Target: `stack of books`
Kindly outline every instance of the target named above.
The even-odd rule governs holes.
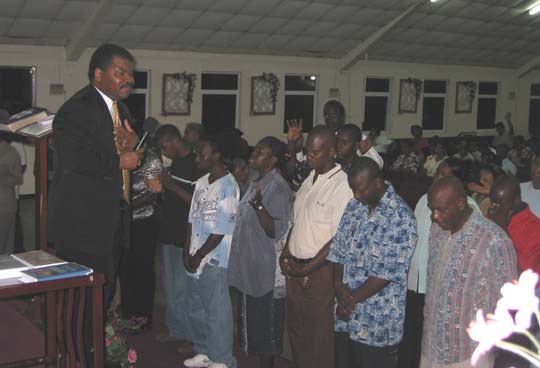
[[[94,272],[92,269],[73,262],[68,262],[44,251],[39,250],[11,255],[0,255],[0,280],[7,279],[16,279],[26,283],[30,282],[47,281],[64,278],[89,275]]]

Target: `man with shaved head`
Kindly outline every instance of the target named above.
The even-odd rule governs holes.
[[[434,223],[430,229],[427,286],[425,299],[423,335],[420,367],[471,367],[470,359],[477,344],[468,336],[466,329],[470,321],[475,319],[476,310],[493,311],[499,298],[502,285],[517,278],[517,266],[516,254],[511,240],[503,230],[467,204],[466,194],[461,182],[456,177],[446,177],[434,182],[428,193],[428,205],[432,213],[431,218]],[[487,353],[475,367],[491,367],[494,358]]]
[[[294,205],[294,224],[280,259],[281,270],[287,275],[286,316],[292,351],[297,368],[334,368],[334,336],[333,331],[334,317],[334,305],[333,270],[332,264],[326,260],[332,240],[337,229],[345,207],[352,197],[352,193],[347,183],[347,176],[340,166],[334,162],[336,138],[332,130],[323,126],[317,126],[309,134],[307,140],[307,164],[312,170],[298,191]]]
[[[491,206],[487,216],[502,228],[507,231],[514,244],[518,259],[519,270],[524,271],[531,268],[535,273],[540,274],[540,219],[533,214],[529,207],[521,198],[520,184],[515,177],[507,175],[503,175],[496,180],[493,184],[490,191]]]
[[[496,179],[491,188],[490,193],[491,206],[488,211],[488,217],[508,233],[513,242],[517,255],[519,273],[529,269],[540,275],[540,219],[534,215],[527,204],[522,201],[520,185],[518,181],[514,176],[508,175],[503,175]],[[518,357],[514,354],[503,351],[498,354],[496,365],[498,366],[522,368],[523,367],[529,367],[529,363],[524,359]],[[530,349],[530,343],[526,337],[519,334],[513,334],[509,341]],[[536,294],[539,295],[540,289],[537,289]]]
[[[365,157],[358,157],[352,164],[348,172],[348,181],[356,199],[348,203],[336,234],[332,243],[328,259],[335,264],[334,279],[337,301],[335,329],[336,333],[336,368],[367,367],[391,368],[397,366],[398,345],[402,338],[405,313],[405,304],[409,263],[417,239],[414,215],[403,199],[396,194],[392,185],[384,181],[379,167],[375,161]]]

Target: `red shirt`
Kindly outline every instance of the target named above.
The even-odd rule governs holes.
[[[512,217],[508,227],[508,232],[514,244],[518,259],[518,263],[520,271],[524,271],[531,268],[535,273],[540,274],[540,218],[536,217],[530,210],[528,207]]]

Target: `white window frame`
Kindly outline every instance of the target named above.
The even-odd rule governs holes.
[[[286,95],[293,95],[312,96],[314,100],[313,107],[313,127],[319,124],[317,113],[318,109],[318,102],[319,80],[320,76],[316,74],[302,73],[286,73],[284,76],[284,95],[283,120],[285,120],[285,111]],[[315,76],[315,82],[316,82],[314,91],[289,91],[285,89],[285,81],[286,77],[292,77],[290,76],[297,77],[308,77]]]
[[[202,71],[201,74],[201,117],[202,115],[204,106],[203,99],[204,95],[235,95],[236,97],[235,102],[236,100],[235,113],[235,128],[239,128],[239,122],[240,100],[240,91],[241,81],[239,72],[231,72],[209,71]],[[210,90],[202,88],[202,78],[203,74],[221,74],[236,75],[237,79],[237,90]]]
[[[427,93],[423,92],[422,99],[422,113],[420,125],[424,131],[435,132],[445,132],[446,128],[447,111],[448,105],[447,101],[449,85],[449,81],[444,79],[423,79],[423,88],[425,85],[425,81],[445,82],[446,89],[446,93]],[[443,120],[443,124],[441,129],[431,129],[423,128],[422,124],[423,120],[423,110],[426,97],[443,97],[444,99]]]
[[[135,72],[145,72],[147,75],[147,86],[146,88],[142,88],[132,89],[131,94],[144,94],[145,96],[145,118],[151,115],[150,112],[150,90],[151,74],[151,70],[149,69],[136,69]]]
[[[366,103],[366,97],[387,97],[386,112],[385,127],[386,128],[380,131],[385,133],[389,131],[389,117],[391,101],[392,84],[393,80],[389,77],[367,76],[364,81],[364,111],[363,118],[365,121],[365,113],[367,104]],[[384,79],[388,80],[389,84],[389,88],[388,92],[367,92],[367,79]]]
[[[478,115],[479,103],[480,99],[495,99],[495,117],[497,113],[497,106],[500,88],[500,82],[498,81],[487,81],[483,80],[485,81],[478,81],[478,95],[476,103],[477,112],[476,121],[476,128],[477,130],[486,131],[491,131],[495,132],[495,126],[492,128],[478,128]],[[497,94],[493,95],[494,94],[480,94],[480,83],[496,83],[497,85]],[[496,118],[494,124],[495,124],[497,123]]]

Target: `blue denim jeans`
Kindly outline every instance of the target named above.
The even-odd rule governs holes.
[[[198,280],[188,276],[188,312],[187,318],[192,334],[195,352],[206,355],[214,362],[226,364],[228,368],[237,368],[237,363],[232,353],[233,337],[233,328],[232,309],[227,278],[227,269],[206,264]]]
[[[187,276],[185,267],[183,261],[183,248],[178,247],[170,244],[163,244],[163,285],[165,290],[166,304],[166,308],[165,323],[169,330],[170,335],[188,340],[192,339],[188,324],[186,320],[186,306],[189,276]]]

